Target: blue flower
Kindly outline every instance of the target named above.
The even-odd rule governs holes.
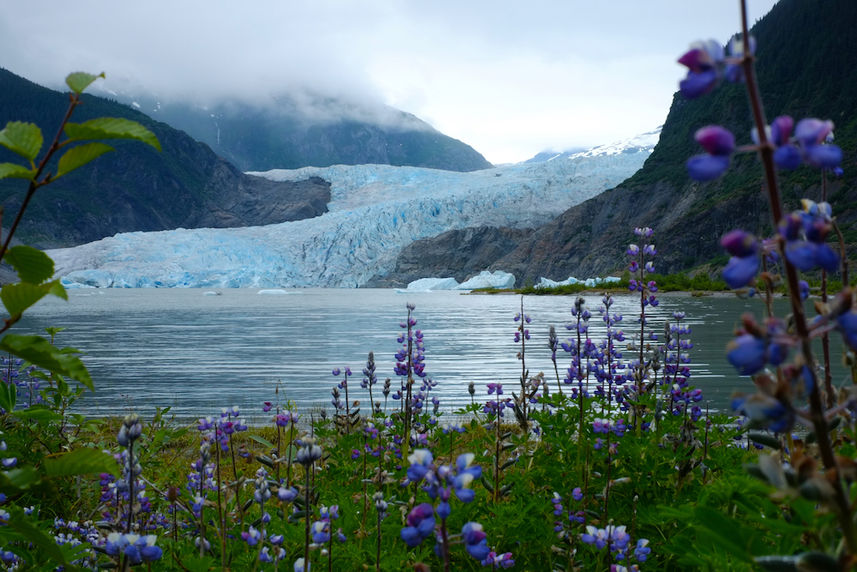
[[[677,62],[688,68],[687,76],[679,83],[680,92],[687,98],[695,98],[711,91],[717,84],[721,76],[721,69],[725,60],[723,47],[714,39],[704,41],[700,41],[690,45],[690,50],[681,56]]]
[[[782,220],[778,226],[778,232],[786,240],[785,253],[787,259],[797,268],[802,271],[808,271],[819,267],[831,272],[836,271],[839,266],[839,256],[825,241],[832,227],[829,204],[825,203],[817,204],[811,201],[803,201],[804,210],[791,213]]]
[[[248,530],[241,532],[241,536],[244,541],[250,546],[256,546],[263,538],[263,533],[254,527],[250,526]]]
[[[468,553],[474,558],[480,561],[486,558],[491,549],[487,546],[487,536],[484,531],[481,524],[474,522],[467,522],[462,529],[462,538],[465,543],[465,547]]]
[[[730,157],[735,148],[734,135],[728,130],[718,125],[711,125],[698,129],[695,134],[695,139],[707,153],[694,156],[687,160],[686,166],[690,177],[698,181],[708,181],[719,177],[726,171],[730,163]]]
[[[400,534],[401,537],[409,547],[415,547],[434,532],[435,526],[434,511],[432,505],[428,503],[423,503],[414,507],[409,513],[406,520],[408,526],[401,529]]]
[[[759,269],[759,242],[753,235],[742,230],[732,230],[721,239],[721,244],[732,256],[724,269],[722,273],[724,280],[731,289],[740,288],[752,283]]]
[[[639,539],[634,552],[634,556],[637,561],[642,562],[646,561],[647,558],[651,551],[651,548],[648,547],[649,539]]]
[[[420,482],[426,475],[432,466],[433,457],[430,451],[426,449],[418,449],[408,456],[408,460],[411,464],[407,470],[407,477],[410,482]]]
[[[738,370],[740,375],[753,375],[762,369],[767,362],[774,366],[779,366],[787,359],[789,350],[792,344],[791,340],[787,335],[786,325],[780,320],[771,317],[766,323],[766,328],[764,332],[756,331],[760,328],[754,324],[751,328],[753,332],[740,335],[730,342],[727,348],[727,359]],[[745,317],[745,321],[753,319]]]
[[[834,125],[832,121],[813,118],[807,118],[799,121],[795,129],[795,138],[802,148],[805,160],[809,165],[819,168],[833,169],[839,167],[842,159],[842,150],[837,146],[829,143],[832,139]]]
[[[776,432],[784,432],[791,428],[795,420],[794,411],[787,405],[773,397],[765,394],[758,393],[748,396],[739,395],[732,399],[732,409],[748,418],[751,425],[764,427]]]
[[[744,334],[731,341],[728,347],[727,359],[738,370],[741,375],[752,375],[758,372],[765,366],[766,360],[766,344],[764,340],[753,336],[749,334]]]
[[[313,522],[310,531],[313,544],[321,545],[327,543],[330,539],[330,522],[323,520]],[[246,533],[242,533],[242,535]]]
[[[838,317],[836,322],[837,328],[843,336],[845,343],[853,350],[857,350],[857,313],[850,311],[842,314]]]

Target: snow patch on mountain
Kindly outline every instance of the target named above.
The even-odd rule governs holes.
[[[659,140],[662,125],[654,130],[626,139],[604,145],[600,145],[589,149],[572,149],[560,152],[554,151],[543,151],[525,162],[534,163],[581,157],[590,157],[602,155],[614,155],[622,153],[632,153],[643,152],[650,153]]]
[[[477,226],[538,227],[568,209],[620,183],[641,167],[652,148],[638,146],[625,152],[599,151],[541,163],[522,163],[467,173],[384,165],[340,166],[269,171],[255,175],[281,181],[318,176],[331,183],[330,211],[316,218],[257,227],[218,229],[178,229],[170,231],[124,233],[80,246],[49,251],[64,284],[69,287],[247,287],[270,288],[307,287],[358,287],[373,277],[390,272],[401,249],[414,240],[436,236],[446,231]]]

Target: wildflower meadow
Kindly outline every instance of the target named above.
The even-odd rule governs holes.
[[[90,418],[74,411],[95,385],[76,349],[56,346],[61,324],[38,337],[13,333],[23,313],[45,296],[67,297],[48,256],[32,247],[11,246],[17,224],[41,187],[111,150],[104,140],[126,139],[160,148],[153,134],[135,122],[108,118],[71,122],[82,92],[98,77],[78,72],[67,77],[71,103],[57,135],[47,145],[38,126],[12,121],[0,133],[0,144],[20,156],[22,163],[0,163],[0,177],[20,178],[29,191],[0,248],[0,257],[17,272],[20,281],[2,286],[0,297],[8,314],[1,327],[3,360],[0,407],[0,568],[7,570],[498,570],[851,570],[857,563],[854,499],[857,495],[857,401],[854,390],[857,323],[842,236],[828,202],[807,200],[790,213],[779,196],[778,169],[815,169],[823,185],[838,173],[843,151],[833,143],[832,121],[781,116],[768,123],[754,74],[754,49],[742,0],[742,32],[725,49],[715,40],[696,43],[678,61],[688,69],[679,89],[686,98],[704,97],[723,82],[744,83],[755,124],[738,136],[719,126],[700,126],[695,138],[704,152],[687,160],[688,176],[704,182],[721,176],[739,151],[757,153],[770,208],[772,236],[758,237],[738,228],[724,235],[721,244],[730,257],[722,277],[738,294],[756,301],[757,312],[734,318],[739,329],[724,344],[724,356],[746,380],[746,393],[734,396],[730,408],[711,409],[692,377],[693,333],[681,311],[652,326],[658,313],[656,226],[630,229],[622,264],[631,277],[628,293],[604,293],[597,305],[575,296],[556,299],[569,308],[566,324],[542,324],[527,313],[524,296],[508,324],[521,368],[499,372],[486,387],[469,386],[470,402],[449,419],[442,407],[442,380],[431,378],[431,337],[419,328],[419,308],[409,303],[389,334],[401,345],[397,354],[379,359],[369,347],[365,364],[343,364],[331,372],[329,408],[299,411],[285,390],[257,397],[268,424],[246,424],[248,413],[226,403],[221,411],[200,411],[196,422],[181,424],[161,409],[152,417]],[[550,355],[552,371],[531,372],[527,359],[538,353]],[[628,316],[616,313],[615,296],[633,296],[635,311]],[[832,379],[831,361],[845,359],[851,380]],[[776,316],[772,299],[785,295],[789,314]],[[828,292],[828,278],[837,274],[844,289]],[[822,283],[811,298],[807,277]]]

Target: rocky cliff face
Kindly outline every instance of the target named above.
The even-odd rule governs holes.
[[[477,227],[445,232],[435,237],[416,241],[405,247],[397,258],[395,269],[383,278],[376,277],[369,281],[366,287],[405,287],[410,282],[425,277],[453,277],[460,283],[486,269],[493,262],[515,249],[521,242],[532,233],[532,229],[519,229],[488,227]]]
[[[720,203],[705,211],[695,210],[694,205],[708,193],[698,186],[677,187],[665,182],[641,189],[632,189],[620,186],[565,212],[553,221],[538,229],[513,251],[493,263],[490,268],[504,270],[515,274],[519,285],[530,282],[537,282],[540,277],[562,280],[572,276],[582,277],[601,276],[623,271],[628,263],[624,253],[628,244],[635,241],[632,232],[635,227],[651,226],[656,229],[655,243],[658,250],[656,272],[675,272],[695,266],[699,260],[709,260],[718,255],[718,240],[727,231],[738,226],[750,228],[763,225],[767,215],[765,198],[758,192]]]

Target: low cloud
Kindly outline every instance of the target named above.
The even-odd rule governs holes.
[[[225,0],[147,0],[143,2],[26,0],[0,3],[0,65],[44,85],[59,87],[68,71],[107,72],[102,88],[117,93],[148,94],[166,101],[185,100],[208,106],[229,98],[263,106],[281,104],[285,96],[313,117],[330,120],[352,115],[397,121],[402,116],[384,109],[384,104],[415,114],[443,132],[469,143],[495,163],[523,159],[548,146],[558,148],[600,144],[654,128],[663,122],[682,72],[675,60],[694,39],[714,37],[724,43],[738,27],[738,8],[731,3],[685,0],[680,7],[674,2],[547,0],[491,0],[414,2],[317,0],[257,0],[242,3]],[[764,14],[776,0],[760,0],[752,4],[751,22]]]

